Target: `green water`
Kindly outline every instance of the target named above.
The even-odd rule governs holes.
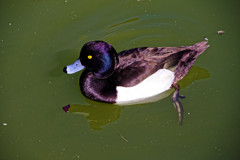
[[[0,41],[0,160],[7,160],[70,160],[74,159],[89,160],[100,159],[109,160],[135,160],[160,160],[198,160],[207,159],[214,160],[239,159],[239,138],[240,132],[239,119],[239,95],[238,88],[240,48],[239,43],[239,30],[240,26],[239,17],[239,3],[235,1],[219,0],[184,1],[170,0],[166,1],[148,0],[124,0],[120,1],[106,0],[99,1],[75,0],[52,0],[51,2],[42,0],[24,0],[20,1],[0,1],[1,22]],[[119,107],[90,101],[84,98],[79,90],[78,81],[80,74],[66,75],[61,71],[64,66],[73,62],[78,57],[82,44],[92,40],[104,40],[112,44],[117,51],[143,46],[174,46],[191,45],[204,39],[204,37],[208,38],[211,47],[197,59],[195,65],[185,79],[180,82],[182,88],[181,93],[188,98],[182,100],[185,112],[184,122],[182,126],[177,125],[177,115],[171,100],[171,95],[158,102],[141,105]],[[73,105],[69,113],[65,113],[61,108],[69,103]],[[224,30],[226,34],[220,35],[216,34],[218,30]]]

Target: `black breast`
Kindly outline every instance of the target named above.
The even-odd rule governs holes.
[[[85,70],[82,74],[79,82],[80,88],[83,94],[88,98],[93,100],[105,102],[110,103],[115,103],[117,95],[116,86],[115,82],[113,81],[111,77],[106,79],[99,79],[94,76],[93,73],[89,72]]]

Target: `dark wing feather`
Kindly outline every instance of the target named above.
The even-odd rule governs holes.
[[[158,70],[164,68],[170,68],[176,66],[179,60],[185,52],[187,52],[186,48],[182,47],[157,47],[153,48],[147,47],[141,47],[120,52],[118,55],[119,59],[119,64],[114,74],[116,83],[117,86],[121,86],[130,87],[135,85],[139,83],[149,76],[154,73]]]
[[[175,74],[175,78],[174,83],[181,79],[186,75],[193,64],[198,55],[205,51],[208,47],[207,42],[201,42],[192,46],[172,47],[146,47],[136,48],[128,50],[123,51],[118,54],[119,59],[119,63],[116,69],[114,76],[115,81],[117,86],[121,86],[130,87],[136,85],[155,72],[160,69],[171,69]]]
[[[175,78],[174,83],[178,82],[180,80],[187,74],[194,63],[197,57],[205,51],[209,46],[208,44],[207,46],[207,41],[205,41],[197,43],[192,46],[188,46],[187,48],[189,51],[184,54],[179,60],[175,70],[174,69]]]

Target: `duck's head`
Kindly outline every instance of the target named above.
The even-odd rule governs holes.
[[[65,73],[70,74],[76,73],[77,72],[85,68],[90,72],[91,72],[98,78],[106,78],[113,74],[114,70],[118,63],[118,59],[116,50],[109,44],[103,41],[93,41],[85,44],[82,48],[80,53],[80,57],[72,64],[67,66],[63,69]]]

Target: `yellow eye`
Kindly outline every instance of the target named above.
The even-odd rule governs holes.
[[[92,59],[92,55],[88,55],[88,59]]]

